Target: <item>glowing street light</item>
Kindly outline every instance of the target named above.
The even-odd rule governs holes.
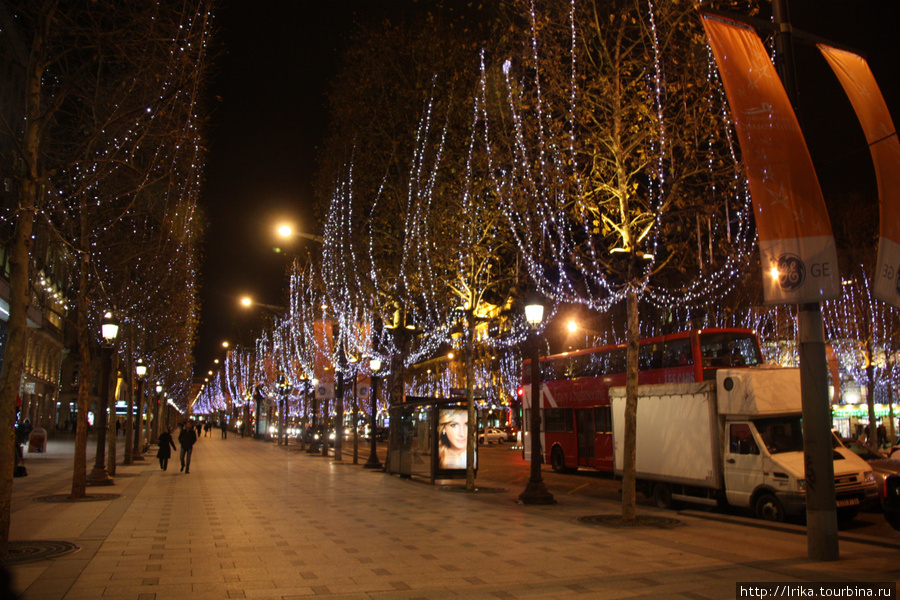
[[[281,316],[288,310],[285,307],[262,303],[255,301],[249,296],[245,296],[240,299],[240,303],[244,308],[257,307],[263,308],[271,311]]]
[[[372,357],[369,362],[369,368],[371,375],[371,384],[370,388],[371,402],[370,429],[370,455],[364,467],[368,469],[379,469],[383,466],[378,459],[376,447],[377,405],[377,398],[378,374],[382,367],[382,363],[380,359],[376,357]]]
[[[287,224],[281,224],[276,230],[279,236],[283,238],[299,237],[322,243],[324,238],[303,232],[295,231],[291,225]]]
[[[114,343],[118,333],[119,325],[112,312],[106,312],[101,319],[101,334],[105,342],[102,346],[103,361],[101,375],[100,405],[97,417],[97,448],[94,466],[87,479],[87,484],[96,486],[105,485],[112,485],[113,481],[106,466],[105,448],[107,423],[108,423],[107,412],[110,405],[110,377],[114,355]]]
[[[540,437],[540,430],[541,418],[540,413],[542,390],[542,385],[540,363],[540,344],[539,331],[544,313],[544,299],[538,292],[530,292],[525,298],[524,307],[525,317],[531,329],[531,403],[530,414],[531,462],[530,477],[525,489],[519,497],[519,501],[525,504],[557,504],[555,499],[544,484],[541,473],[541,465],[543,453]]]

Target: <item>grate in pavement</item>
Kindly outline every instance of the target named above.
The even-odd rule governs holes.
[[[46,502],[87,502],[112,500],[124,497],[120,494],[88,494],[80,498],[73,498],[67,494],[57,494],[59,495],[54,495],[35,497],[33,501]]]
[[[8,557],[5,559],[0,559],[0,564],[15,564],[29,562],[57,557],[80,550],[80,547],[73,543],[61,541],[8,541]]]
[[[684,525],[684,522],[679,520],[665,517],[645,516],[638,516],[635,521],[624,521],[621,515],[617,514],[615,515],[595,515],[580,517],[576,521],[589,525],[593,525],[620,528],[666,528]]]

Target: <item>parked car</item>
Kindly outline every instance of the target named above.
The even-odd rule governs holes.
[[[495,428],[489,428],[478,433],[478,442],[484,444],[484,443],[491,444],[496,442],[501,444],[507,440],[507,434],[502,430]]]
[[[858,440],[854,439],[843,439],[842,441],[845,446],[865,460],[872,466],[880,492],[879,497],[883,507],[885,503],[885,481],[886,477],[896,474],[900,474],[900,460],[889,458],[885,454],[873,450]]]
[[[375,437],[376,441],[387,441],[389,437],[389,428],[385,427],[375,427]],[[360,435],[367,440],[371,439],[369,432],[371,428],[367,425],[364,426],[360,427]]]
[[[900,475],[889,475],[884,480],[883,490],[884,504],[884,513],[886,521],[896,530],[900,530]]]

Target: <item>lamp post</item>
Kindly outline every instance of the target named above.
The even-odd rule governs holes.
[[[372,374],[370,390],[371,398],[370,433],[370,455],[363,468],[370,469],[382,469],[383,467],[378,458],[376,450],[376,433],[377,395],[378,374],[382,365],[380,359],[376,358],[371,358],[369,364],[370,370]]]
[[[132,456],[133,461],[145,460],[142,453],[143,442],[144,438],[143,433],[143,409],[144,411],[143,398],[144,382],[147,371],[147,367],[140,358],[138,360],[135,369],[138,380],[137,393],[136,411],[134,419],[135,423],[133,451]]]
[[[345,384],[344,375],[347,363],[346,359],[346,355],[343,343],[338,335],[338,344],[336,378],[335,426],[334,459],[335,462],[342,462],[344,423],[344,388]],[[335,332],[338,332],[338,325],[335,323]]]
[[[294,387],[288,382],[285,374],[281,373],[278,377],[277,386],[280,403],[279,410],[278,433],[278,445],[287,445],[284,435],[285,424],[287,405],[287,398]]]
[[[106,312],[101,320],[101,333],[106,343],[102,345],[101,392],[100,404],[96,421],[98,436],[95,464],[87,479],[88,486],[110,485],[114,483],[107,470],[105,460],[105,450],[108,420],[107,415],[110,398],[110,376],[114,354],[113,344],[117,336],[119,327],[111,312]]]
[[[157,381],[155,387],[156,395],[155,399],[157,414],[155,429],[157,433],[157,438],[162,429],[169,426],[168,425],[167,415],[165,413],[166,408],[164,402],[162,382]]]
[[[343,435],[344,427],[343,423],[344,417],[344,409],[343,400],[344,390],[343,361],[341,357],[339,367],[336,373],[336,387],[335,394],[336,398],[335,405],[335,433],[334,462],[342,462]]]
[[[315,394],[315,390],[319,380],[313,378],[310,382],[309,392],[310,414],[308,421],[309,434],[308,435],[310,442],[307,452],[311,454],[317,453],[316,446],[316,435],[318,432],[318,401]]]
[[[556,500],[547,489],[542,479],[541,466],[543,455],[540,435],[541,417],[540,412],[542,389],[540,365],[540,342],[538,331],[543,318],[544,309],[543,298],[537,292],[532,292],[525,298],[525,317],[532,331],[531,380],[531,413],[530,418],[531,454],[531,464],[530,477],[525,489],[519,497],[519,501],[524,504],[555,504]]]
[[[352,412],[353,434],[353,464],[358,464],[358,456],[359,452],[358,443],[358,434],[359,426],[358,428],[359,405],[357,393],[357,388],[359,371],[358,358],[354,356],[349,361],[354,366],[353,375],[353,401]]]

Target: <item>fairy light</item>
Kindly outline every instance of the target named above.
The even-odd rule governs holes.
[[[900,349],[893,334],[900,312],[894,307],[874,297],[870,279],[865,265],[857,265],[853,271],[857,275],[844,281],[841,298],[823,303],[823,315],[828,336],[838,358],[842,372],[846,374],[862,388],[873,383],[877,395],[887,395],[888,388],[896,378],[897,364],[892,358]]]

